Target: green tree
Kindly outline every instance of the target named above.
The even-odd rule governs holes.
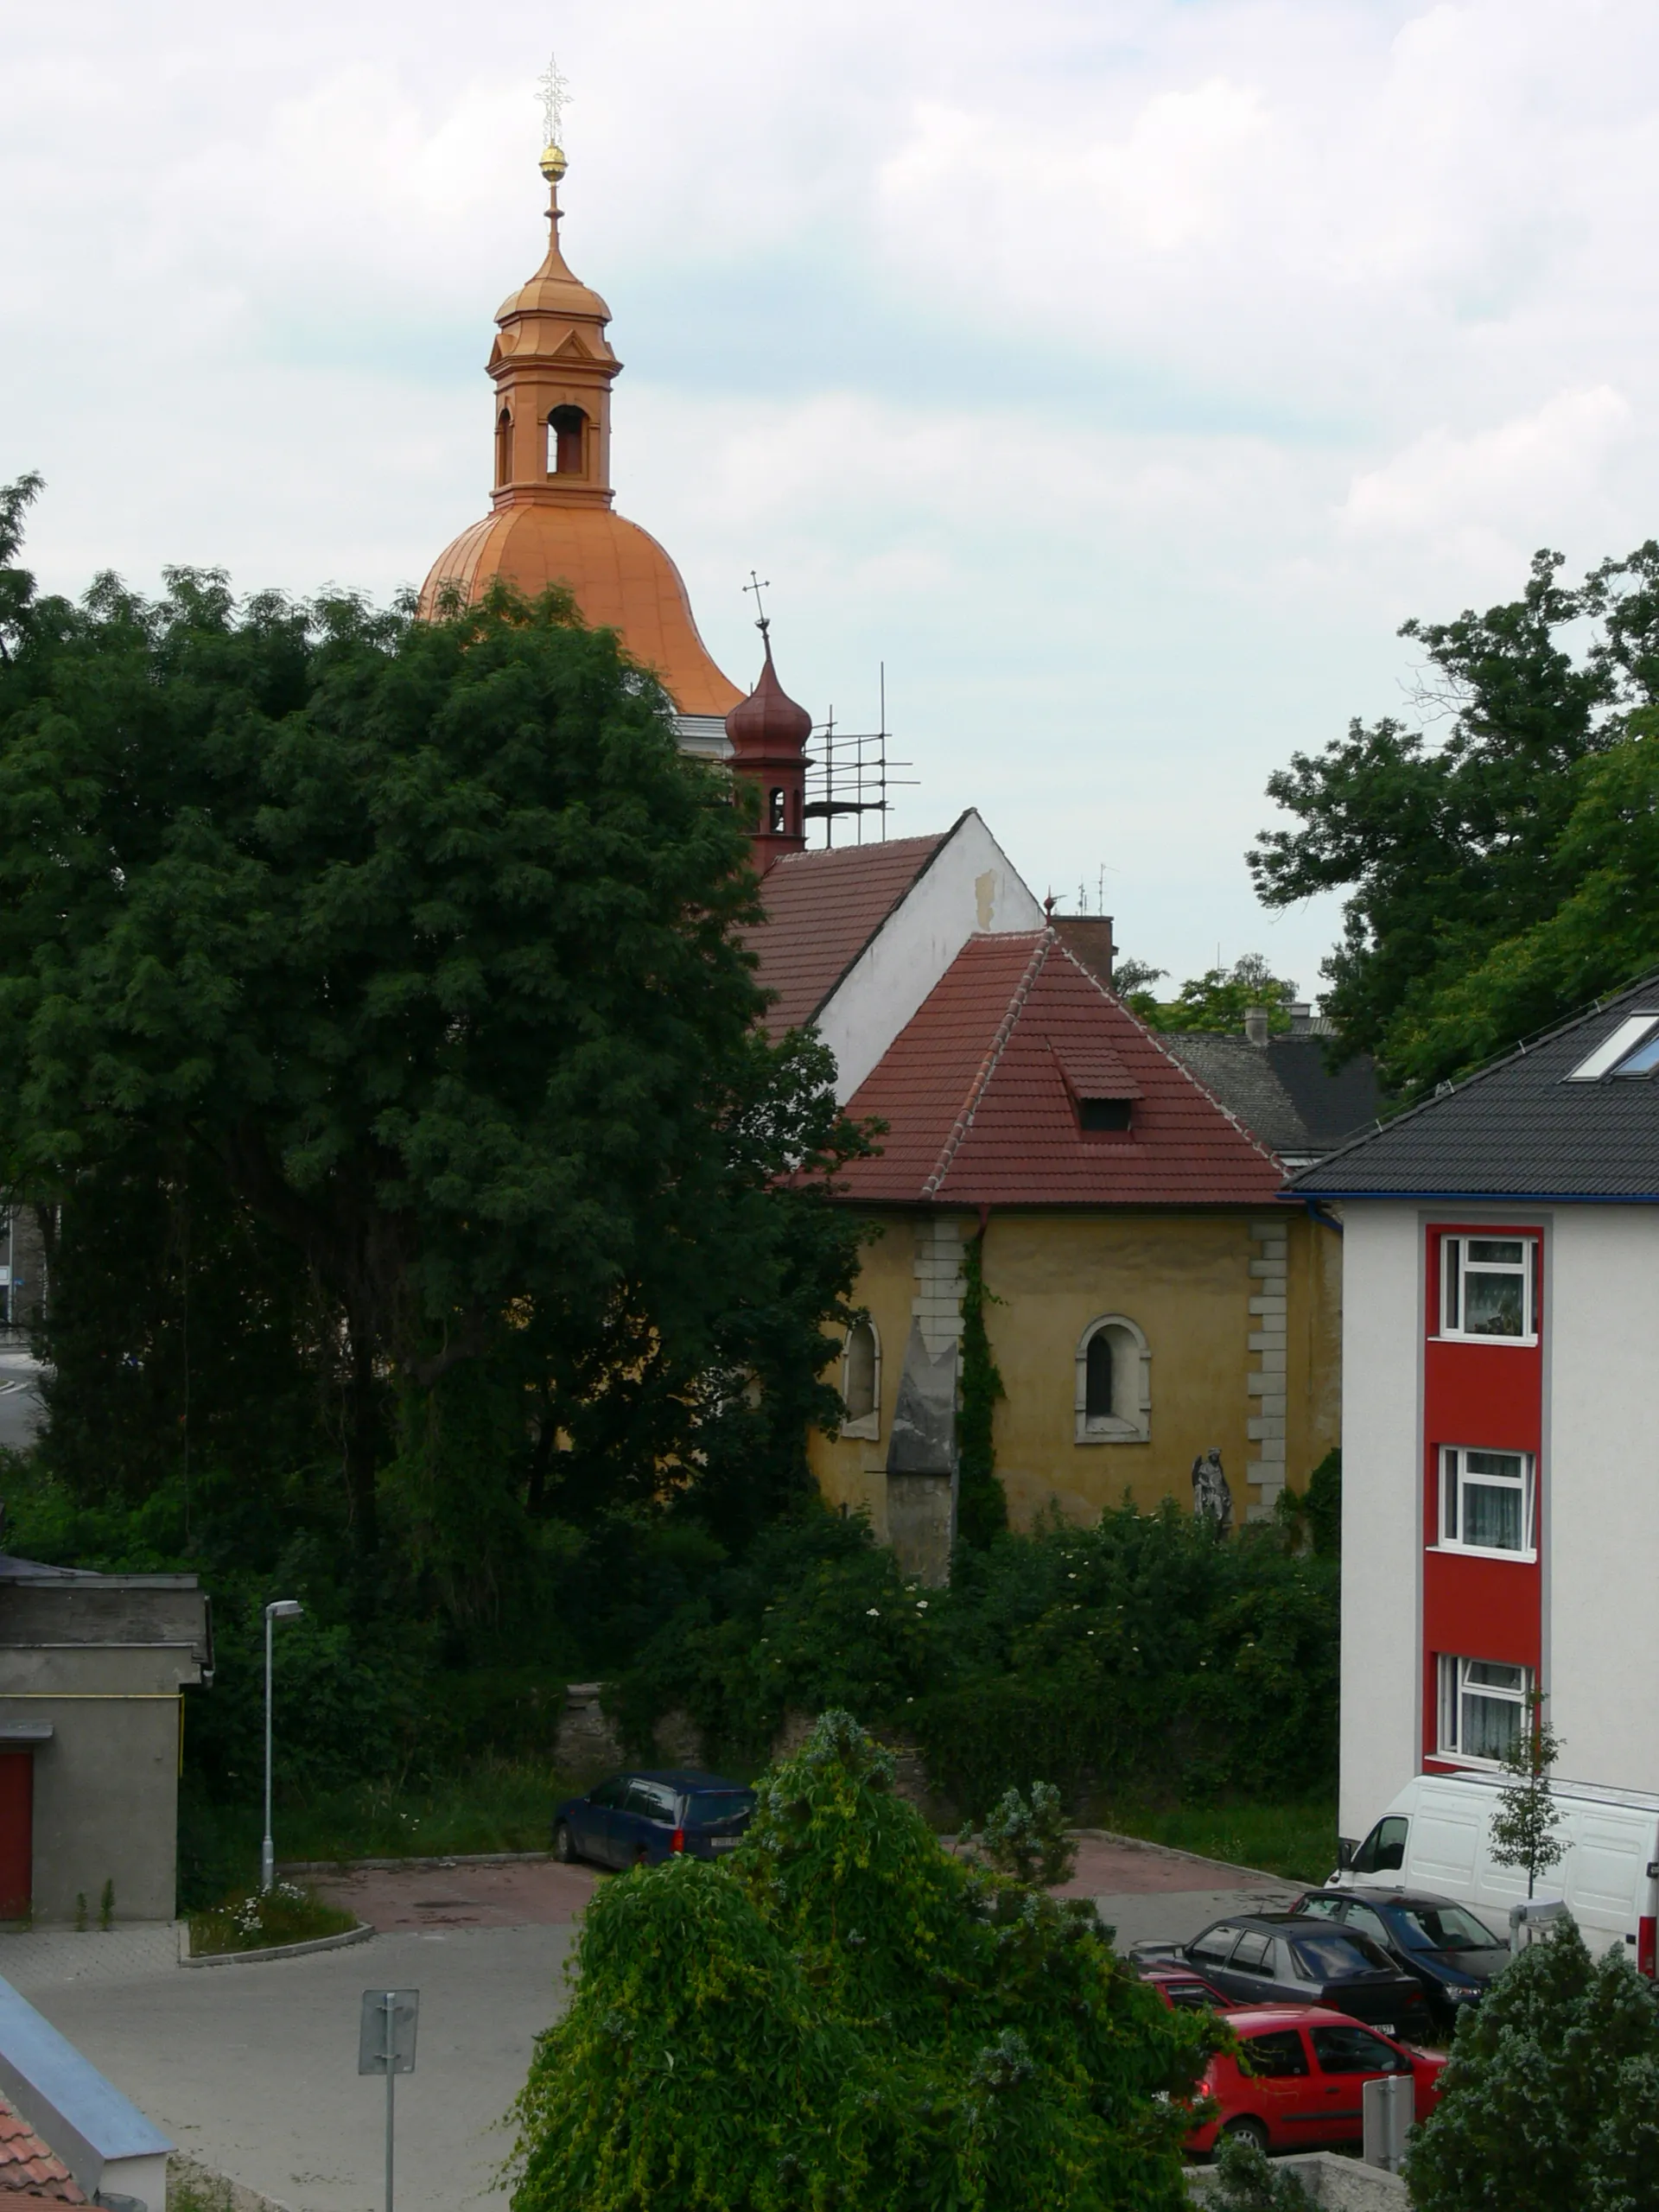
[[[1324,966],[1333,987],[1323,1001],[1348,1052],[1374,1052],[1392,1086],[1409,1096],[1456,1074],[1659,960],[1659,905],[1653,892],[1654,774],[1648,755],[1659,682],[1659,543],[1649,541],[1624,560],[1605,562],[1574,589],[1560,582],[1561,556],[1539,552],[1521,598],[1444,624],[1408,623],[1402,632],[1424,649],[1424,719],[1446,725],[1441,737],[1391,719],[1351,728],[1318,755],[1299,754],[1268,782],[1268,793],[1299,822],[1261,835],[1249,860],[1260,897],[1276,907],[1332,889],[1347,893],[1342,939]]]
[[[1550,1777],[1560,1752],[1560,1739],[1543,1717],[1541,1693],[1529,1692],[1525,1717],[1502,1763],[1507,1777],[1491,1821],[1491,1855],[1495,1863],[1525,1872],[1529,1900],[1534,1895],[1537,1878],[1563,1859],[1567,1846],[1556,1832],[1560,1821],[1551,1795]]]
[[[1242,1033],[1247,1012],[1260,1006],[1268,1010],[1270,1032],[1281,1034],[1291,1028],[1290,1005],[1298,998],[1298,984],[1274,976],[1263,955],[1243,955],[1229,968],[1220,965],[1184,982],[1173,1000],[1159,1001],[1149,985],[1167,972],[1132,960],[1115,963],[1115,982],[1120,996],[1148,1027],[1166,1031],[1208,1031]]]
[[[1007,1496],[996,1476],[994,1427],[995,1404],[1005,1396],[1005,1387],[990,1346],[985,1318],[986,1304],[999,1302],[985,1284],[983,1270],[983,1230],[963,1247],[962,1364],[958,1427],[958,1531],[963,1542],[982,1548],[1008,1526]]]
[[[683,1860],[626,1876],[596,1896],[585,1921],[570,2010],[541,2040],[518,2107],[516,2212],[638,2212],[667,2196],[736,2212],[841,2205],[884,2212],[931,2205],[1023,2212],[1066,2206],[1080,2212],[1177,2210],[1186,2202],[1179,2146],[1191,2120],[1183,2108],[1221,2031],[1212,2022],[1173,2012],[1120,1968],[1088,1905],[1066,1905],[952,1859],[892,1789],[893,1763],[845,1714],[825,1714],[804,1750],[763,1780],[754,1826],[733,1859],[715,1866]]]
[[[357,1552],[372,1557],[384,1508],[415,1562],[472,1579],[477,1603],[520,1554],[525,1508],[699,1485],[752,1518],[804,1487],[804,1421],[833,1417],[833,1393],[817,1382],[855,1265],[856,1230],[825,1202],[823,1175],[861,1143],[835,1109],[823,1049],[796,1035],[772,1046],[755,1028],[761,1001],[737,931],[758,913],[743,822],[724,778],[679,753],[661,691],[557,592],[531,605],[506,592],[435,624],[340,596],[302,605],[268,593],[237,604],[219,575],[172,572],[166,599],[149,604],[105,576],[78,607],[9,585],[0,696],[0,1149],[21,1185],[72,1208],[94,1179],[143,1155],[224,1195],[295,1258],[329,1310],[342,1466]],[[0,518],[14,536],[21,492]]]
[[[1594,1961],[1570,1919],[1523,1952],[1505,1971],[1479,2005],[1462,2014],[1435,2113],[1413,2134],[1404,2174],[1417,2212],[1554,2212],[1578,2205],[1592,2212],[1653,2212],[1659,2204],[1659,2164],[1654,2163],[1654,2090],[1659,2080],[1659,2014],[1651,1987],[1615,1948]]]

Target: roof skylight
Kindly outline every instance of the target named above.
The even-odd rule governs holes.
[[[1630,1014],[1564,1079],[1580,1082],[1596,1082],[1609,1075],[1647,1076],[1659,1070],[1659,1038],[1653,1033],[1659,1029],[1659,1011]]]

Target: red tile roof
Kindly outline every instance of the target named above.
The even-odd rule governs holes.
[[[848,1105],[854,1117],[879,1116],[890,1124],[880,1157],[852,1163],[843,1174],[847,1195],[855,1200],[969,1205],[1268,1205],[1283,1184],[1281,1167],[1069,952],[1052,931],[972,938]],[[1082,1132],[1067,1077],[1078,1095],[1135,1098],[1129,1132]]]
[[[952,833],[945,832],[877,843],[790,854],[779,860],[765,876],[761,894],[767,921],[746,934],[749,949],[760,956],[759,982],[778,997],[766,1022],[775,1033],[809,1023]]]
[[[0,2199],[9,2196],[84,2206],[88,2202],[65,2166],[3,2099],[0,2099]]]

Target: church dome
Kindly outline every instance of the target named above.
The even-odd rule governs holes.
[[[550,188],[548,253],[535,275],[502,303],[488,371],[495,385],[495,479],[490,513],[459,535],[431,566],[420,598],[423,615],[435,615],[446,588],[475,601],[496,575],[531,596],[553,582],[568,586],[588,624],[615,629],[630,655],[655,672],[682,715],[721,718],[744,695],[715,665],[698,634],[683,582],[668,552],[647,532],[614,513],[609,470],[611,385],[620,367],[608,340],[609,307],[568,269],[560,249],[558,185],[566,164],[557,147],[549,146],[540,164]]]
[[[434,613],[441,588],[453,582],[465,601],[478,599],[490,579],[499,575],[531,597],[552,582],[568,585],[588,625],[614,628],[632,658],[653,670],[682,715],[723,717],[744,696],[711,659],[697,632],[683,582],[667,551],[645,531],[606,506],[572,507],[525,503],[503,505],[461,533],[435,563],[422,593],[422,613]]]

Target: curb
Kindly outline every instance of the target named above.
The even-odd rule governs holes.
[[[1292,1891],[1315,1888],[1318,1884],[1294,1881],[1262,1870],[1222,1860],[1197,1853],[1106,1829],[1090,1828],[1070,1832],[1082,1840],[1099,1840],[1121,1847],[1160,1854],[1248,1876],[1254,1881]]]
[[[279,1863],[274,1870],[278,1875],[326,1875],[361,1871],[439,1870],[459,1866],[481,1866],[552,1861],[553,1854],[548,1851],[432,1856],[385,1857],[321,1861]]]
[[[329,1951],[367,1942],[376,1932],[371,1924],[360,1921],[353,1929],[334,1936],[283,1945],[252,1949],[192,1955],[188,1952],[189,1934],[188,1922],[180,1924],[178,1965],[188,1968],[205,1968],[292,1958]]]

